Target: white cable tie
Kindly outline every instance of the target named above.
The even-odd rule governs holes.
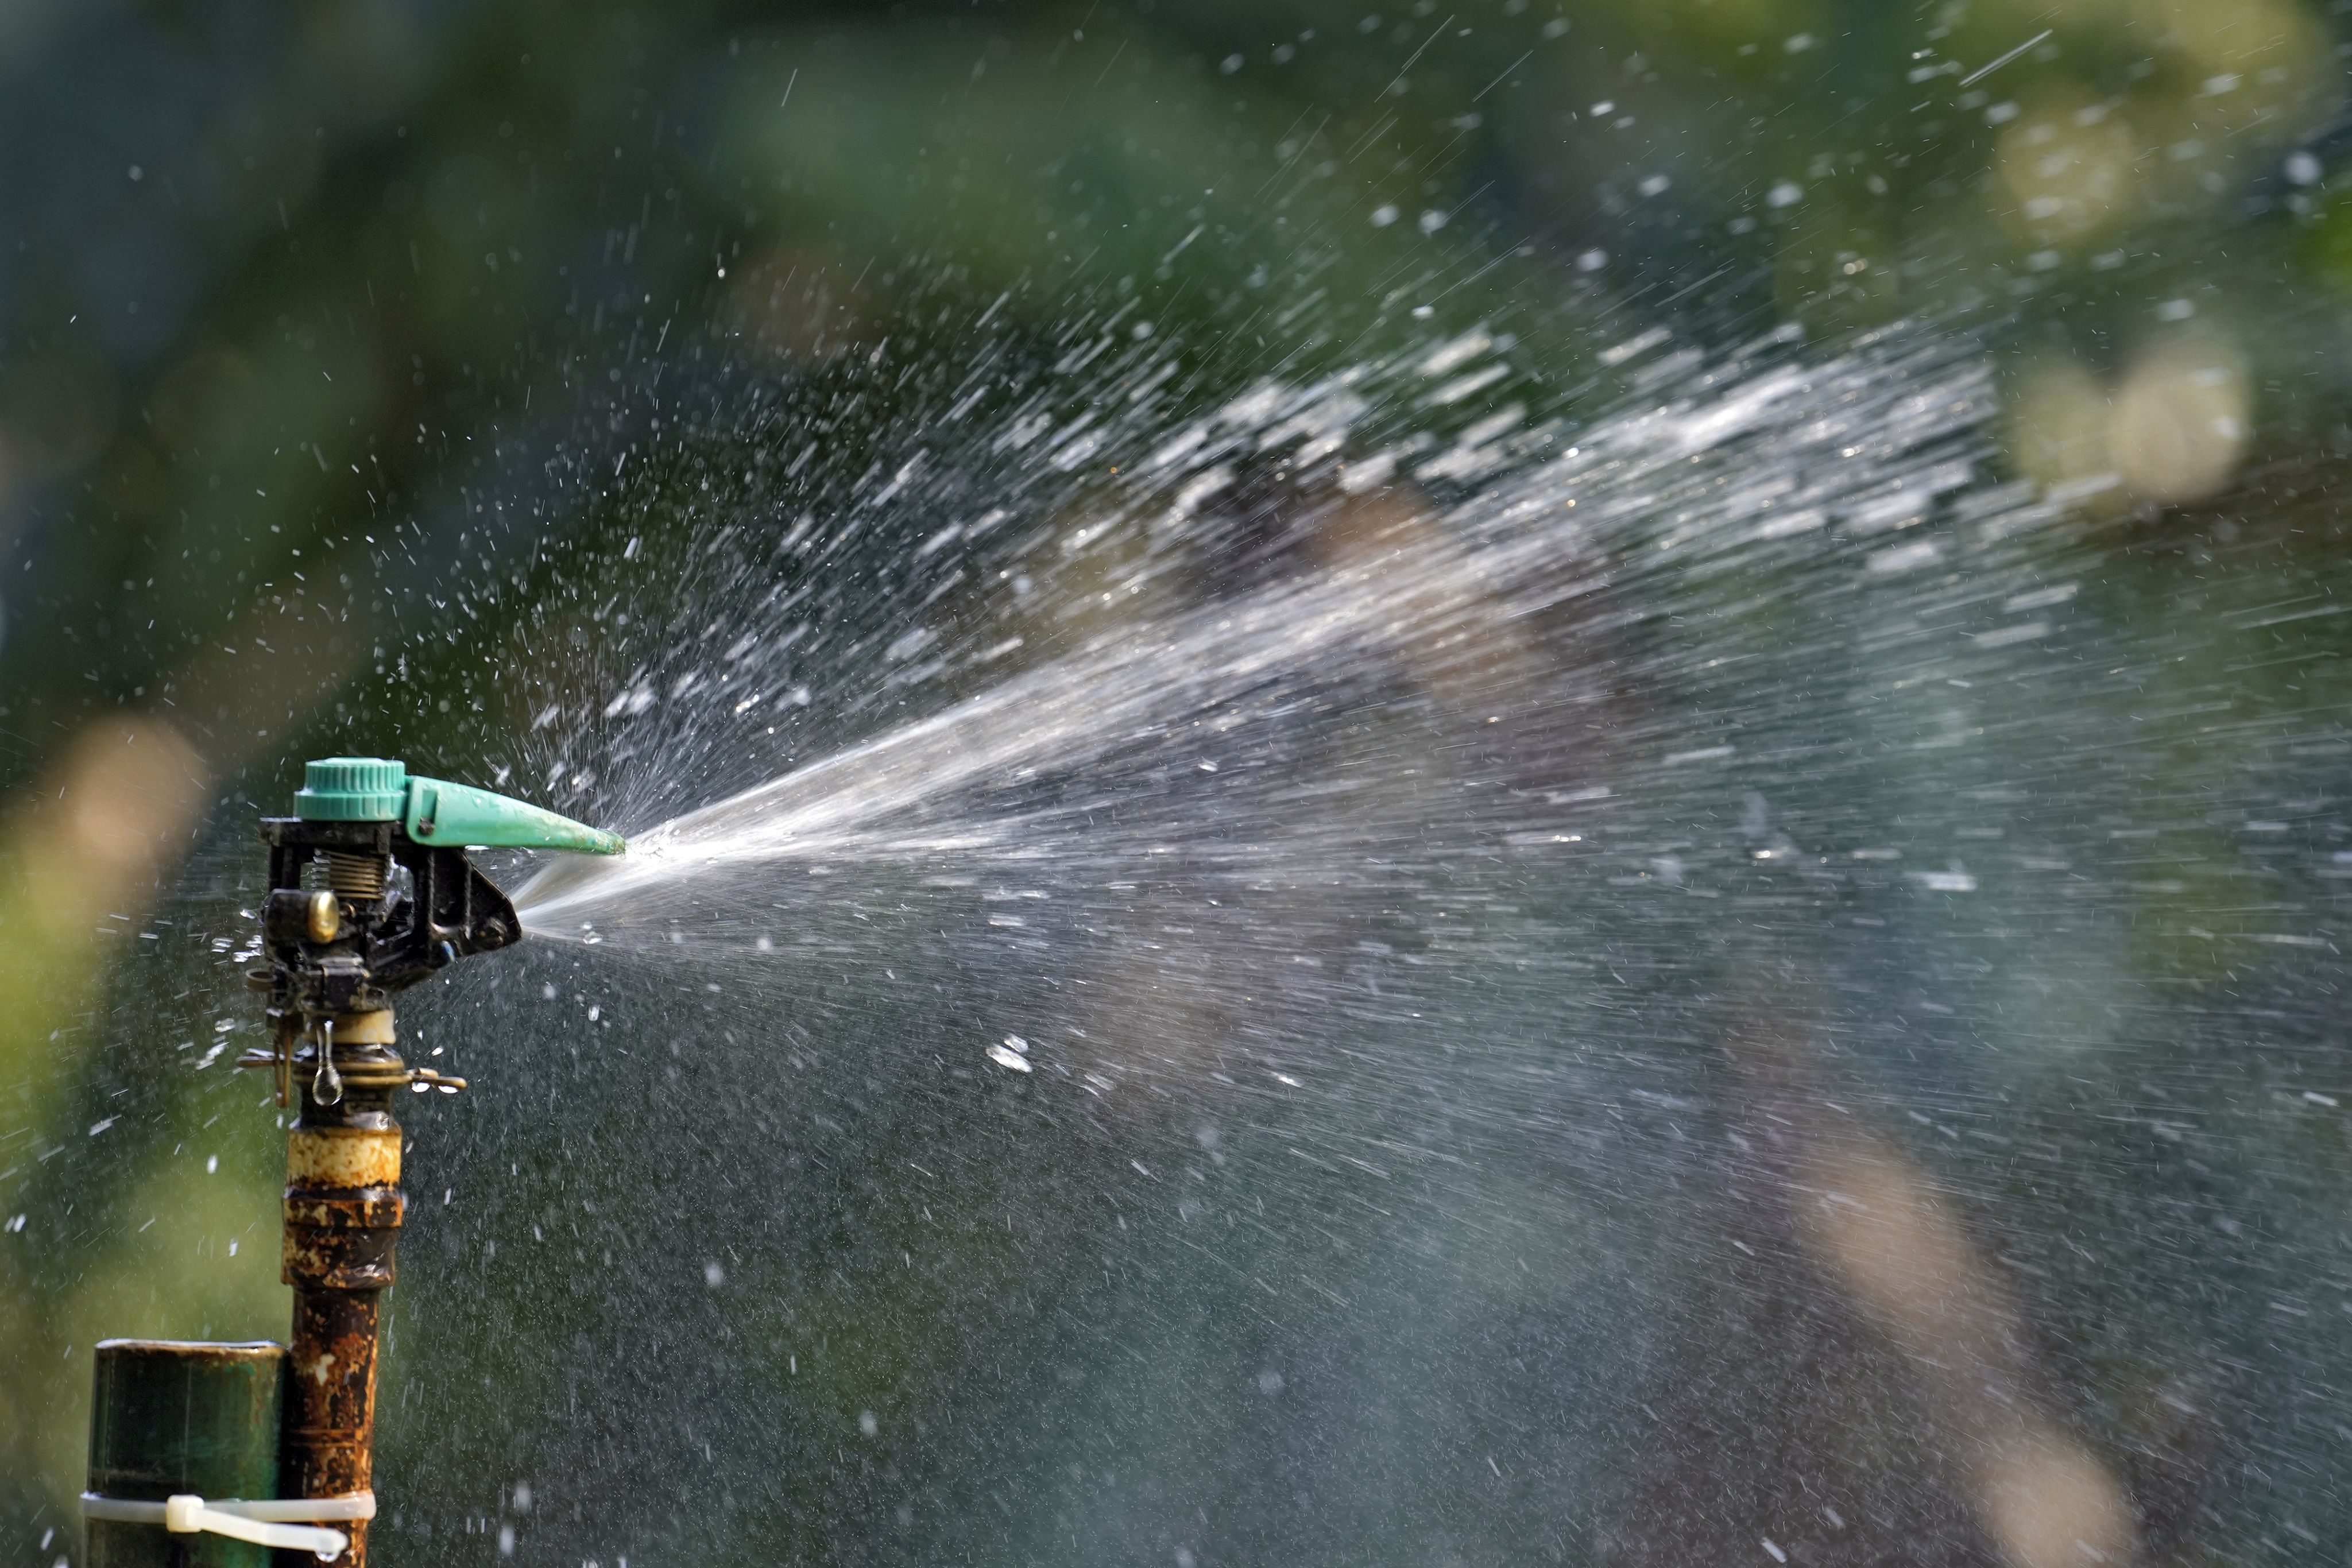
[[[206,1502],[209,1508],[259,1521],[365,1521],[376,1517],[376,1500],[372,1491],[364,1491],[323,1498],[274,1500],[236,1500]]]
[[[210,1500],[204,1502],[205,1508],[256,1520],[274,1521],[369,1521],[376,1516],[376,1500],[372,1491],[362,1491],[321,1498],[270,1500]],[[80,1495],[84,1517],[126,1522],[163,1522],[163,1502],[111,1498],[87,1491]]]
[[[112,1498],[88,1492],[81,1494],[81,1512],[88,1519],[120,1522],[160,1524],[172,1533],[209,1532],[274,1549],[310,1551],[322,1562],[331,1562],[347,1549],[350,1538],[342,1531],[300,1521],[367,1521],[375,1515],[375,1500],[371,1490],[328,1498],[272,1500],[225,1500],[212,1502],[194,1494],[176,1494],[162,1502]]]

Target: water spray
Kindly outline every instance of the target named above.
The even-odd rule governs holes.
[[[284,1200],[283,1279],[294,1290],[290,1343],[226,1345],[114,1339],[98,1345],[86,1514],[92,1568],[173,1564],[261,1568],[273,1547],[362,1568],[373,1505],[372,1468],[380,1293],[394,1282],[394,1246],[404,1216],[396,1093],[462,1091],[465,1080],[406,1064],[397,1051],[393,995],[465,956],[512,946],[524,931],[511,901],[467,859],[467,849],[505,847],[620,854],[621,837],[484,789],[410,775],[399,760],[339,757],[309,762],[294,816],[263,821],[270,885],[260,912],[268,965],[248,971],[247,985],[266,994],[269,1044],[246,1052],[237,1065],[273,1073],[278,1105],[293,1108]]]

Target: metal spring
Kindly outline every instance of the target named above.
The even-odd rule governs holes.
[[[384,890],[389,869],[388,857],[355,852],[326,851],[324,854],[330,888],[340,897],[371,901],[381,897]]]

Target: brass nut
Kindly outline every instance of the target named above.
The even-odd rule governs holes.
[[[362,1012],[338,1014],[332,1019],[332,1038],[337,1046],[365,1044],[393,1045],[396,1040],[394,1012],[390,1007]]]

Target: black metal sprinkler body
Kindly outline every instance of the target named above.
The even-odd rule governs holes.
[[[620,853],[620,837],[483,790],[407,775],[398,760],[341,758],[310,761],[294,816],[264,820],[270,886],[260,913],[268,964],[247,973],[248,985],[267,993],[270,1044],[246,1053],[237,1065],[275,1071],[278,1104],[298,1108],[289,1135],[282,1275],[293,1291],[292,1333],[286,1360],[276,1467],[278,1499],[307,1500],[228,1506],[204,1522],[187,1506],[202,1477],[166,1473],[191,1461],[150,1452],[165,1439],[122,1417],[92,1427],[91,1562],[95,1568],[138,1563],[260,1563],[260,1538],[234,1525],[237,1517],[337,1521],[346,1543],[322,1560],[363,1568],[372,1501],[372,1458],[380,1293],[394,1281],[394,1244],[406,1207],[400,1186],[402,1132],[391,1111],[398,1091],[457,1092],[465,1081],[406,1064],[397,1051],[392,996],[463,956],[514,945],[523,932],[512,903],[467,860],[467,848],[510,846]],[[138,1384],[179,1350],[194,1358],[220,1348],[110,1341],[100,1347],[101,1408],[139,1408]],[[147,1498],[109,1497],[101,1475],[121,1487],[135,1475]],[[152,1514],[162,1498],[177,1496],[178,1521]],[[302,1543],[315,1553],[332,1542],[321,1534]],[[173,1534],[130,1528],[156,1521]]]

